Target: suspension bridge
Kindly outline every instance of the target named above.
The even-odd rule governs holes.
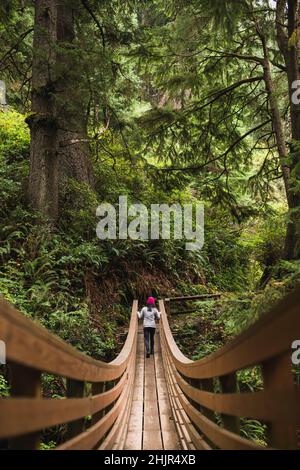
[[[161,320],[156,334],[155,355],[145,359],[143,334],[137,318],[138,302],[133,302],[128,334],[120,354],[110,363],[101,362],[81,353],[26,317],[5,301],[0,301],[0,338],[5,344],[9,372],[10,396],[0,399],[0,442],[12,449],[38,449],[43,431],[62,425],[62,442],[58,443],[56,450],[103,449],[128,450],[188,450],[231,449],[235,450],[280,449],[299,449],[300,409],[300,392],[291,358],[293,341],[300,338],[300,289],[290,294],[249,328],[217,351],[200,360],[192,361],[181,352],[171,332],[166,311],[171,299],[159,302]],[[258,366],[262,377],[262,388],[257,391],[240,391],[238,384],[238,372]],[[245,418],[257,420],[266,426],[266,446],[248,438],[241,432],[241,424]],[[45,398],[42,377],[45,373],[64,379],[66,391],[63,398]]]

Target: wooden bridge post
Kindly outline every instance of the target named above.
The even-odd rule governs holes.
[[[219,377],[222,393],[237,393],[237,384],[236,373],[229,374]],[[235,433],[239,434],[240,430],[240,421],[238,417],[230,415],[222,414],[221,416],[225,429]]]
[[[84,387],[85,383],[82,381],[67,379],[67,398],[82,398],[84,395]],[[84,431],[85,425],[85,421],[84,417],[79,419],[72,422],[68,423],[67,430],[67,439],[70,439],[74,437]]]
[[[278,357],[273,358],[263,363],[262,371],[263,369],[264,390],[273,390],[275,391],[281,389],[287,390],[295,387],[290,353],[286,353]],[[295,425],[290,425],[276,422],[276,416],[273,421],[267,424],[268,428],[268,444],[273,447],[279,449],[298,449],[297,428]]]
[[[92,395],[95,395],[103,393],[106,391],[106,382],[97,382],[92,384]],[[105,407],[104,409],[96,413],[92,416],[92,424],[94,424],[102,418],[105,414]]]
[[[198,382],[200,382],[200,388],[205,391],[211,392],[213,393],[214,392],[214,388],[213,379],[202,379]],[[209,419],[214,422],[215,422],[215,414],[213,410],[203,407],[202,408],[202,414]]]
[[[165,311],[167,315],[168,316],[169,316],[171,312],[170,311],[170,301],[167,297],[164,301]]]
[[[105,391],[111,390],[117,383],[119,381],[115,380],[110,381],[106,382],[105,387]],[[114,403],[113,403],[107,407],[105,411],[105,415],[114,405]]]
[[[41,395],[41,372],[19,364],[14,363],[10,364],[11,380],[11,397],[24,397],[39,398]],[[40,432],[35,432],[23,436],[15,437],[9,441],[9,447],[13,450],[38,450],[40,443]]]

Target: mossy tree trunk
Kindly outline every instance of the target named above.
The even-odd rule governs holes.
[[[55,50],[57,15],[55,2],[48,0],[35,0],[35,20],[33,45],[32,86],[32,112],[27,119],[31,132],[30,167],[28,194],[31,205],[45,214],[51,219],[56,219],[58,215],[58,188],[59,174],[58,170],[59,164],[56,149],[57,124],[54,111],[54,90]]]
[[[288,200],[290,212],[285,243],[285,259],[300,259],[300,229],[299,225],[300,211],[300,176],[299,172],[300,158],[300,105],[294,102],[292,98],[294,91],[293,84],[300,79],[300,71],[299,67],[300,61],[300,6],[298,0],[278,0],[276,10],[277,41],[284,58],[286,67],[289,90],[290,110],[291,132],[292,141],[290,147],[290,177],[291,181]],[[285,26],[285,21],[287,15],[287,29]]]
[[[27,119],[31,132],[31,142],[29,188],[29,201],[34,208],[41,211],[49,220],[55,223],[59,217],[60,209],[59,205],[60,195],[67,178],[72,178],[89,185],[93,185],[93,180],[90,155],[87,134],[86,103],[84,97],[83,68],[79,51],[76,45],[74,26],[74,12],[68,4],[68,0],[57,2],[49,0],[36,0],[35,5],[35,18],[33,48],[34,52],[32,78],[32,113]]]
[[[73,178],[88,185],[93,186],[93,178],[91,165],[90,150],[87,135],[87,121],[88,95],[86,91],[86,72],[82,61],[81,52],[76,43],[74,20],[75,12],[68,5],[68,1],[63,1],[58,4],[57,17],[57,43],[58,47],[57,60],[56,104],[55,112],[57,117],[58,126],[57,137],[57,152],[59,156],[60,166],[60,178],[63,183],[65,178]]]

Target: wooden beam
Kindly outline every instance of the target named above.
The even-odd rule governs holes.
[[[70,398],[82,398],[84,395],[84,385],[85,385],[83,381],[72,380],[68,380],[67,383],[67,397]],[[83,432],[84,430],[85,422],[84,418],[80,418],[68,424],[67,433],[67,439],[70,439]]]
[[[40,398],[41,394],[41,373],[38,371],[21,365],[12,363],[14,364],[10,364],[11,380],[11,393],[12,397],[23,397]],[[40,432],[34,432],[22,436],[18,436],[10,440],[9,447],[14,450],[36,450],[39,448],[40,440]],[[16,417],[17,422],[21,425],[18,415]]]
[[[275,391],[282,390],[291,391],[295,389],[294,381],[292,371],[292,367],[290,353],[286,353],[278,357],[276,357],[263,363],[263,369],[264,389],[270,391]],[[289,424],[278,422],[275,415],[271,422],[268,423],[268,443],[273,447],[279,449],[298,449],[297,426],[294,424]]]
[[[175,297],[165,298],[164,301],[167,302],[176,302],[197,300],[214,299],[214,298],[217,299],[221,297],[221,293],[218,293],[214,294],[203,294],[187,296]]]

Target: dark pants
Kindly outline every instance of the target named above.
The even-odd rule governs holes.
[[[150,327],[144,327],[144,333],[146,352],[148,354],[153,353],[154,349],[154,337],[156,328]]]

